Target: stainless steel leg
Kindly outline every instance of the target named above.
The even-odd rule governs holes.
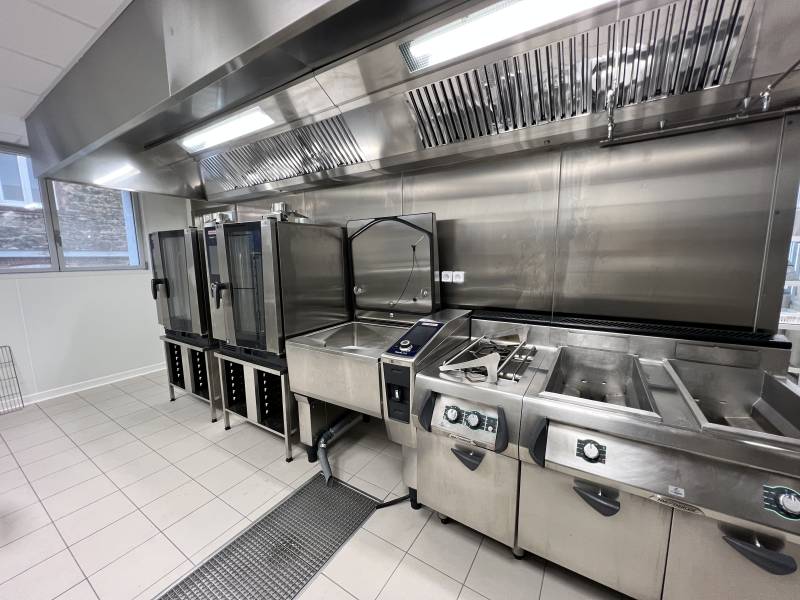
[[[170,383],[169,382],[168,386],[170,401],[175,401],[175,397],[174,386]]]
[[[222,359],[215,355],[215,359],[217,362],[217,373],[219,377],[220,389],[220,394],[225,430],[230,430],[230,419],[229,415],[225,384],[223,379],[224,375],[223,376],[224,371],[222,363]]]
[[[283,413],[284,442],[285,446],[285,459],[287,463],[293,461],[291,436],[292,436],[293,413],[294,413],[292,401],[293,397],[289,388],[288,376],[282,373],[281,378]]]
[[[207,385],[211,416],[211,422],[213,423],[217,422],[217,400],[216,387],[214,383],[213,372],[213,365],[215,360],[212,353],[203,350],[204,361],[205,359]]]

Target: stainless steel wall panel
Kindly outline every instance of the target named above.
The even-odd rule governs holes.
[[[446,305],[502,307],[516,309],[547,311],[551,310],[559,157],[558,153],[520,155],[504,159],[467,164],[454,168],[408,174],[403,177],[403,213],[436,212],[439,241],[440,269],[465,271],[465,282],[461,284],[442,284],[443,301]]]
[[[555,312],[639,319],[654,319],[752,327],[755,318],[781,127],[780,119],[608,148],[589,147],[564,150],[561,175],[554,305]]]
[[[315,224],[330,224],[343,226],[350,220],[402,214],[403,210],[401,177],[395,176],[351,185],[312,190],[304,192],[302,206],[297,208],[293,202],[292,207],[311,218]]]

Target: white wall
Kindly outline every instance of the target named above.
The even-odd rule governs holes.
[[[149,293],[150,270],[98,271],[55,273],[25,273],[0,275],[0,343],[12,346],[23,395],[28,403],[161,368],[163,364],[163,353],[159,338],[163,331],[157,321],[155,305]],[[188,204],[186,200],[148,194],[141,194],[142,224],[145,233],[161,229],[185,228],[188,222]]]

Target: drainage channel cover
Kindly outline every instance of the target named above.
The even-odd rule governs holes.
[[[311,579],[375,510],[377,503],[374,499],[334,479],[331,487],[326,487],[323,476],[318,473],[302,487],[198,567],[184,579],[161,596],[160,600],[183,600],[260,599],[287,600],[295,597]]]

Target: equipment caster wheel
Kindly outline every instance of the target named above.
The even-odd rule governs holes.
[[[444,515],[439,514],[438,516],[441,523],[445,525],[449,524],[451,521],[452,520],[448,517]]]

